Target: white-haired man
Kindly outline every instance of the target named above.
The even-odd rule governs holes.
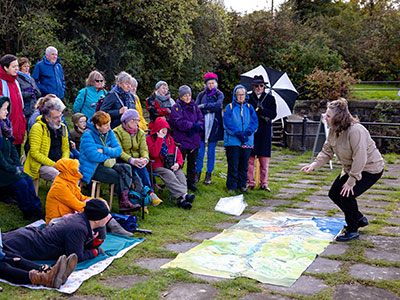
[[[60,63],[60,59],[58,56],[58,52],[56,48],[51,46],[46,49],[45,54],[42,61],[38,62],[35,66],[32,76],[35,80],[35,81],[41,92],[42,96],[49,94],[55,94],[58,98],[63,99],[65,92],[65,81],[64,76],[63,69]]]

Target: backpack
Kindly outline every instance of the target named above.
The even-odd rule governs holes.
[[[143,207],[149,205],[147,204],[151,202],[151,199],[149,195],[151,191],[149,187],[148,186],[144,186],[141,179],[136,172],[137,171],[133,171],[132,174],[132,189],[130,189],[129,196],[130,201],[134,204],[139,204]]]

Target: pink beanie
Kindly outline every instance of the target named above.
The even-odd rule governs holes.
[[[204,76],[204,81],[205,83],[210,80],[214,80],[218,81],[218,77],[215,73],[209,72],[210,73],[206,73]]]

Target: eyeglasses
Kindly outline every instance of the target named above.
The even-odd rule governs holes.
[[[266,87],[262,84],[261,84],[252,85],[256,88],[259,88]]]
[[[245,97],[247,95],[245,94],[236,94],[237,97]]]
[[[102,83],[104,81],[101,79],[99,80],[95,80],[96,83]]]
[[[55,116],[50,116],[51,119],[54,120],[62,119],[64,115],[65,114],[60,113],[62,114]]]

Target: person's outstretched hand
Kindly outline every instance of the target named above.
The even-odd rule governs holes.
[[[350,195],[354,195],[353,187],[350,187],[346,182],[342,187],[342,189],[340,193],[341,196],[345,197],[349,197]]]
[[[306,166],[302,167],[300,171],[305,171],[303,172],[310,173],[312,171],[314,171],[314,169],[315,168],[311,167],[311,165]]]

